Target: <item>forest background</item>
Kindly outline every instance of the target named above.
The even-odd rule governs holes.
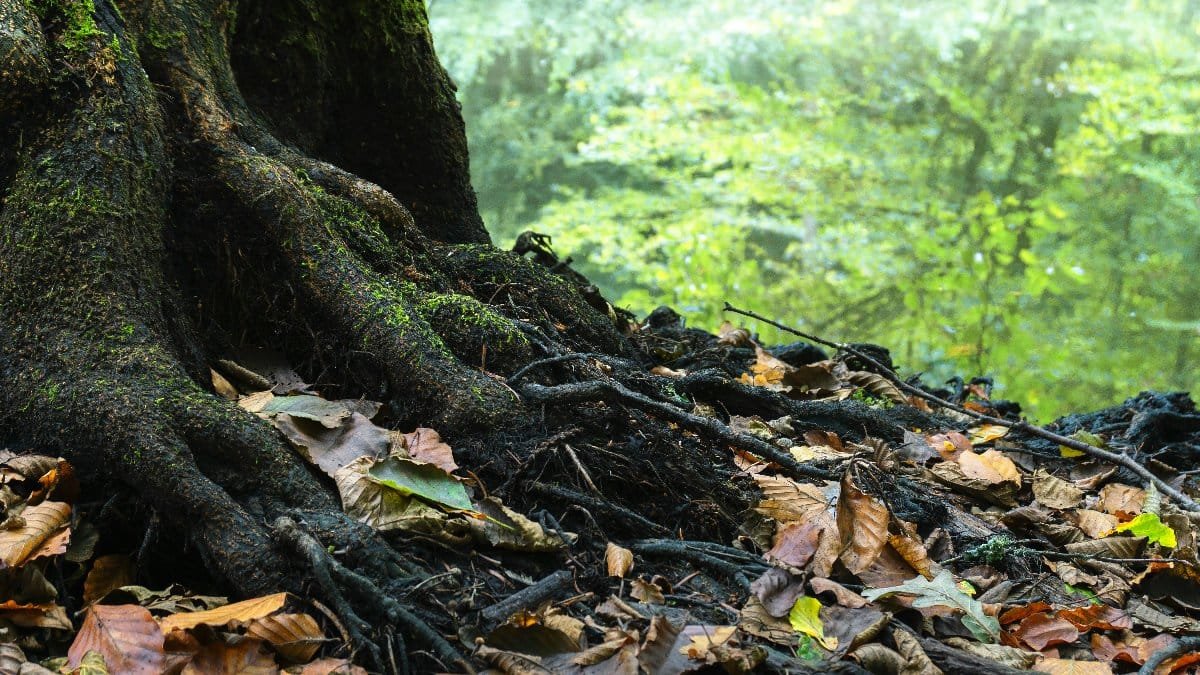
[[[954,374],[996,376],[998,396],[1020,400],[1035,419],[1108,405],[1146,388],[1200,390],[1200,292],[1196,271],[1200,255],[1200,3],[1193,0],[923,0],[915,2],[794,0],[431,0],[430,14],[440,56],[460,88],[482,214],[498,245],[507,246],[524,229],[544,233],[618,304],[641,315],[667,302],[698,327],[716,329],[725,299],[834,340],[865,340],[889,346],[898,362],[938,383]],[[756,326],[765,342],[786,341],[767,326]]]

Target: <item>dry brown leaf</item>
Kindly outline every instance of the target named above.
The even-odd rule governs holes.
[[[909,403],[907,397],[898,387],[885,377],[876,373],[865,371],[852,371],[847,373],[845,378],[849,383],[861,388],[877,398],[888,400],[894,403],[905,404]]]
[[[661,365],[651,367],[650,372],[655,375],[676,379],[684,377],[688,374],[686,370],[675,370]]]
[[[803,522],[825,511],[829,506],[828,500],[820,489],[814,485],[800,483],[784,477],[760,475],[753,475],[755,482],[763,492],[764,499],[756,505],[755,510],[782,523]]]
[[[802,568],[809,563],[818,548],[821,534],[832,520],[826,513],[805,523],[791,523],[781,524],[776,530],[771,548],[764,552],[764,558],[797,569]]]
[[[128,555],[115,554],[103,556],[96,559],[85,580],[83,597],[86,604],[90,604],[100,600],[111,591],[120,587],[132,584],[134,579],[132,562]]]
[[[226,605],[213,609],[194,612],[183,612],[169,615],[159,620],[163,632],[168,633],[173,630],[184,630],[201,625],[220,627],[236,622],[247,622],[268,616],[282,608],[287,600],[287,593],[277,593]]]
[[[898,651],[905,661],[905,666],[901,671],[900,675],[941,675],[942,671],[934,665],[923,649],[918,639],[910,633],[904,630],[893,630],[892,635]]]
[[[573,540],[574,534],[569,532],[552,534],[524,515],[509,508],[493,495],[474,503],[478,511],[484,515],[486,519],[472,518],[465,520],[471,535],[477,541],[500,549],[538,553],[551,553],[561,551]]]
[[[25,508],[20,514],[24,521],[24,526],[11,530],[0,530],[0,560],[8,567],[19,566],[42,547],[43,543],[57,533],[68,524],[71,512],[71,506],[63,502],[45,501],[39,504]]]
[[[1143,489],[1122,484],[1112,483],[1106,485],[1100,490],[1098,508],[1106,513],[1114,515],[1126,514],[1131,517],[1141,513],[1146,497],[1146,493]]]
[[[962,452],[972,451],[973,447],[968,438],[959,432],[949,432],[930,436],[926,440],[930,446],[938,452],[945,461],[955,461]]]
[[[623,578],[632,568],[634,564],[634,556],[632,551],[608,541],[606,548],[605,557],[607,572],[608,576]]]
[[[931,560],[921,540],[903,535],[889,535],[888,542],[905,561],[916,571],[928,579],[933,579],[936,573],[936,563]]]
[[[968,439],[973,445],[980,445],[988,443],[1003,437],[1010,431],[1009,427],[995,424],[985,424],[968,429],[967,435]]]
[[[751,595],[740,612],[738,627],[746,633],[786,646],[795,646],[798,641],[798,634],[791,626],[786,616],[773,616],[755,596]]]
[[[300,455],[332,477],[341,469],[360,457],[379,459],[387,455],[390,444],[389,432],[373,423],[364,415],[355,411],[332,428],[313,420],[284,413],[277,414],[271,420],[274,425],[287,439]]]
[[[1052,675],[1113,675],[1111,667],[1106,663],[1094,661],[1084,661],[1056,658],[1046,658],[1035,665],[1034,670],[1038,672],[1048,673]]]
[[[1030,615],[1021,621],[1011,632],[1029,647],[1037,651],[1041,651],[1051,646],[1071,643],[1078,639],[1080,633],[1071,622],[1044,612]]]
[[[630,595],[637,600],[646,604],[665,604],[666,601],[662,591],[656,585],[635,578],[631,583]]]
[[[210,375],[213,388],[216,393],[222,397],[230,401],[237,401],[239,396],[238,390],[232,383],[216,370],[210,368]]]
[[[1109,537],[1103,539],[1089,540],[1068,544],[1063,547],[1069,552],[1074,553],[1104,557],[1123,558],[1138,558],[1146,545],[1146,537]]]
[[[274,659],[261,640],[251,639],[241,639],[231,644],[220,642],[212,642],[204,645],[187,664],[182,671],[182,675],[277,675],[280,671]]]
[[[305,665],[296,669],[288,669],[286,672],[296,675],[368,675],[366,670],[353,664],[348,659],[323,658]]]
[[[267,390],[249,394],[240,398],[238,402],[239,407],[251,413],[260,413],[275,397],[274,392]]]
[[[68,652],[68,665],[72,668],[77,668],[88,651],[94,651],[103,656],[109,672],[133,675],[157,675],[164,670],[166,663],[163,632],[148,610],[136,605],[94,605],[88,609],[83,623]]]
[[[840,560],[850,572],[857,574],[868,568],[879,556],[888,542],[889,510],[879,501],[863,492],[855,485],[847,472],[842,478],[840,495],[837,506],[837,528],[841,537],[841,549]]]
[[[435,429],[420,427],[411,432],[403,434],[406,452],[411,459],[421,462],[433,464],[450,474],[459,468],[454,459],[452,447],[444,442]]]
[[[1076,524],[1088,537],[1095,539],[1106,537],[1112,532],[1119,523],[1117,517],[1109,514],[1087,509],[1079,509],[1074,512]]]
[[[1066,481],[1051,475],[1044,469],[1038,469],[1033,476],[1032,487],[1033,493],[1038,502],[1050,508],[1064,510],[1078,506],[1083,496],[1083,491]]]
[[[246,630],[247,635],[263,640],[271,644],[275,651],[287,661],[294,663],[301,663],[310,660],[325,640],[325,635],[313,617],[304,613],[282,613],[253,620]]]
[[[960,454],[957,461],[966,476],[983,481],[992,485],[1004,482],[1015,483],[1018,487],[1021,482],[1021,476],[1014,463],[1001,452],[993,449],[980,454],[970,451],[966,451]]]
[[[732,638],[737,630],[735,626],[703,626],[703,631],[690,635],[690,643],[682,648],[680,652],[692,660],[703,661],[707,659],[710,651],[715,647],[723,644]]]
[[[963,494],[981,499],[1002,506],[1011,507],[1016,505],[1015,496],[1020,486],[1008,481],[993,484],[980,479],[967,476],[959,463],[952,461],[944,461],[933,466],[930,471],[934,478]]]

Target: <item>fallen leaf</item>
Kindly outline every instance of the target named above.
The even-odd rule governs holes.
[[[632,568],[634,563],[634,556],[632,551],[609,541],[606,546],[605,557],[607,572],[608,576],[623,578]]]
[[[860,595],[832,580],[820,577],[813,577],[807,582],[814,594],[831,593],[834,597],[838,605],[850,608],[859,608],[867,605],[868,601]]]
[[[1100,490],[1098,508],[1103,512],[1114,515],[1129,514],[1125,517],[1133,516],[1141,513],[1146,499],[1146,491],[1140,488],[1117,483],[1109,483]]]
[[[1112,675],[1112,669],[1105,663],[1094,661],[1083,661],[1055,658],[1046,658],[1035,665],[1034,670],[1038,672],[1048,673],[1052,675]]]
[[[1040,651],[1055,645],[1071,643],[1078,639],[1080,633],[1073,624],[1065,619],[1059,618],[1047,613],[1035,613],[1022,620],[1011,632],[1025,644],[1036,651]]]
[[[848,472],[842,478],[840,495],[837,505],[837,528],[841,536],[842,551],[839,558],[849,571],[856,574],[868,568],[882,552],[888,541],[889,513],[887,507],[873,497],[861,491],[852,481]]]
[[[1038,502],[1053,509],[1069,509],[1078,506],[1083,496],[1083,491],[1068,482],[1051,475],[1043,469],[1038,469],[1033,476],[1032,489],[1034,495]]]
[[[1021,482],[1021,476],[1014,463],[1001,452],[993,449],[980,454],[969,451],[960,454],[957,461],[966,476],[986,482],[993,485],[1005,482],[1013,483],[1019,486]]]
[[[755,510],[782,523],[803,522],[825,511],[829,506],[829,501],[818,486],[799,483],[785,477],[754,475],[753,479],[763,493],[764,498],[755,506]]]
[[[386,456],[390,445],[389,431],[375,425],[361,413],[351,413],[332,428],[307,418],[282,413],[273,417],[273,424],[305,459],[314,464],[331,477],[339,470],[360,457],[370,457],[374,459],[381,459]]]
[[[96,559],[85,580],[83,596],[85,603],[90,604],[101,599],[113,590],[131,584],[133,580],[133,573],[132,562],[129,556],[117,554],[102,556]]]
[[[1157,513],[1141,513],[1132,520],[1119,525],[1115,528],[1115,532],[1129,532],[1138,537],[1144,537],[1151,543],[1156,543],[1168,548],[1174,548],[1177,543],[1175,532],[1171,528],[1161,521]]]
[[[420,427],[411,432],[402,435],[405,450],[410,458],[417,461],[432,464],[449,473],[453,472],[459,468],[454,459],[452,447],[443,441],[438,432],[430,428]]]
[[[208,610],[176,613],[162,618],[158,622],[165,634],[173,630],[184,630],[201,625],[220,627],[236,622],[246,622],[265,617],[281,609],[287,601],[287,593],[278,593],[226,605]]]
[[[931,581],[919,576],[899,585],[887,588],[865,590],[861,595],[872,601],[891,594],[902,593],[915,595],[912,607],[948,606],[963,612],[962,622],[980,642],[995,642],[1000,635],[1000,624],[995,617],[989,616],[980,602],[964,594],[954,581],[953,575],[948,570],[944,570]]]
[[[1069,621],[1080,631],[1086,631],[1091,629],[1112,630],[1133,629],[1133,620],[1124,610],[1104,604],[1093,604],[1087,606],[1060,610],[1056,613],[1057,617]]]
[[[666,600],[661,590],[653,584],[635,578],[631,583],[630,595],[640,602],[647,604],[655,604],[660,605],[665,604]]]
[[[282,613],[253,620],[245,631],[247,635],[264,641],[272,645],[275,651],[287,661],[294,663],[302,663],[310,660],[325,640],[325,635],[313,617],[304,613]]]
[[[64,528],[70,520],[71,506],[63,502],[45,501],[39,504],[25,508],[20,514],[24,521],[23,526],[10,530],[0,530],[0,559],[6,567],[18,567],[42,547],[43,543]],[[62,549],[65,553],[65,542]]]
[[[78,668],[87,652],[95,652],[102,656],[109,672],[133,675],[157,675],[164,670],[166,663],[163,631],[147,609],[136,605],[94,605],[88,609],[82,625],[68,652],[67,664],[72,668]]]
[[[825,649],[832,651],[836,649],[838,642],[836,638],[827,637],[824,633],[823,625],[819,615],[821,604],[815,597],[801,596],[795,602],[788,616],[789,622],[794,630],[812,638]]]
[[[968,429],[967,436],[972,445],[980,445],[988,443],[1003,437],[1010,431],[1009,427],[995,424],[985,424]]]
[[[367,478],[393,489],[403,496],[415,496],[432,503],[455,509],[470,511],[474,510],[465,486],[444,470],[437,466],[399,458],[393,456],[371,465],[367,472]]]
[[[240,639],[230,644],[223,642],[211,642],[202,646],[183,669],[182,675],[276,675],[280,672],[272,655],[266,650],[262,641],[254,639]]]

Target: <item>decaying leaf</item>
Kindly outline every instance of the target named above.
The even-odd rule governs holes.
[[[1010,431],[1009,427],[993,424],[984,424],[969,429],[967,433],[968,440],[974,445],[979,445],[986,444],[1003,437]]]
[[[630,595],[640,602],[647,604],[665,604],[666,600],[662,590],[655,585],[635,578],[631,583]]]
[[[444,442],[436,430],[430,428],[420,427],[411,432],[400,434],[404,450],[408,457],[416,461],[432,464],[449,473],[458,469],[451,446]]]
[[[1039,469],[1033,476],[1032,491],[1039,503],[1054,509],[1069,509],[1078,506],[1083,497],[1083,491],[1066,481],[1051,475],[1043,469]]]
[[[1100,490],[1099,497],[1098,509],[1106,513],[1119,516],[1124,514],[1127,518],[1141,513],[1146,499],[1146,491],[1140,488],[1117,483],[1109,483]]]
[[[409,497],[369,477],[367,471],[374,462],[372,458],[362,457],[338,471],[334,478],[342,499],[343,509],[348,515],[381,531],[400,529],[413,532],[432,533],[443,530],[447,518],[446,514],[415,498]]]
[[[272,655],[261,640],[253,639],[240,639],[227,642],[216,641],[203,645],[183,669],[182,675],[209,675],[232,673],[240,675],[275,675],[280,671]]]
[[[538,553],[552,553],[562,550],[575,535],[567,532],[553,534],[545,530],[542,526],[503,504],[498,498],[489,497],[478,502],[476,507],[482,518],[475,517],[469,518],[465,521],[471,535],[477,541],[500,549]],[[559,535],[566,537],[568,541],[564,541]]]
[[[1056,675],[1112,675],[1112,669],[1108,664],[1096,661],[1086,661],[1056,658],[1047,658],[1042,660],[1034,666],[1034,671]]]
[[[133,570],[131,558],[125,555],[106,555],[96,559],[85,580],[84,587],[84,602],[90,604],[99,600],[113,590],[131,584],[133,580]]]

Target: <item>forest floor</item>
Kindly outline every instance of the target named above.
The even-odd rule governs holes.
[[[1199,665],[1200,589],[1196,505],[1185,495],[1200,447],[1200,417],[1187,394],[1142,393],[1115,408],[1064,417],[1042,429],[1022,422],[1018,404],[992,400],[989,379],[931,385],[913,374],[900,378],[885,349],[870,345],[761,345],[736,322],[746,316],[734,308],[716,335],[690,328],[672,311],[662,308],[627,329],[637,360],[574,353],[539,362],[505,379],[525,396],[541,387],[573,405],[546,402],[541,435],[489,439],[491,452],[509,459],[480,466],[478,444],[452,448],[434,429],[390,430],[379,403],[326,399],[279,359],[259,353],[213,364],[213,390],[274,425],[339,490],[347,513],[380,530],[427,574],[406,596],[453,652],[404,641],[401,633],[376,634],[385,670],[458,673],[452,654],[463,654],[480,671],[511,673],[659,673],[742,672],[1001,673],[1032,669],[1052,673],[1192,672]],[[179,536],[119,489],[79,484],[68,463],[54,457],[7,453],[0,460],[1,529],[0,672],[350,673],[356,646],[336,607],[287,593],[229,603]],[[564,366],[592,376],[557,388],[535,383]]]

